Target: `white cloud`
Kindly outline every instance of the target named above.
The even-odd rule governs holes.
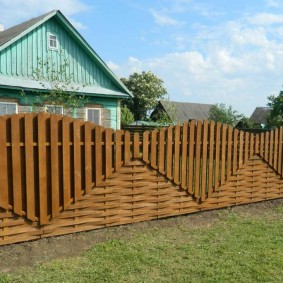
[[[7,28],[22,22],[41,15],[48,12],[52,10],[59,10],[73,23],[76,28],[86,28],[79,22],[75,21],[72,17],[76,14],[86,11],[90,8],[88,5],[84,4],[82,0],[40,0],[42,1],[34,0],[13,0],[13,6],[10,1],[0,0],[1,14],[1,23]],[[16,10],[15,7],[19,7]]]
[[[152,10],[150,10],[150,12],[153,16],[156,24],[163,26],[174,26],[181,25],[184,23],[179,21],[178,21],[172,17],[169,16],[165,14],[165,12],[158,11]]]
[[[262,13],[261,13],[260,14],[256,14],[256,15],[249,18],[249,22],[255,25],[260,25],[262,26],[276,24],[282,24],[283,22],[283,14]]]
[[[266,5],[269,7],[277,8],[280,7],[280,2],[277,0],[265,0]]]

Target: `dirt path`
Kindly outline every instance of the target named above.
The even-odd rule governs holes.
[[[113,239],[118,239],[129,238],[140,232],[158,228],[184,225],[192,229],[203,226],[210,226],[221,220],[228,211],[224,209],[219,214],[219,210],[209,211],[171,218],[156,220],[134,224],[91,231],[72,234],[56,237],[43,239],[35,241],[27,242],[5,246],[0,246],[0,271],[5,272],[11,272],[16,271],[18,267],[22,267],[27,266],[31,267],[36,264],[59,258],[63,258],[77,256],[97,243],[104,242]],[[238,215],[250,215],[259,217],[271,209],[283,205],[283,199],[281,199],[254,204],[234,207],[231,210]]]

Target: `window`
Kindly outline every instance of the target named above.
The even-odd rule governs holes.
[[[17,105],[16,103],[0,102],[0,115],[12,114],[17,113]]]
[[[51,49],[57,50],[58,48],[58,43],[57,36],[52,34],[48,34],[48,47]]]
[[[101,109],[97,108],[86,108],[86,118],[87,120],[95,123],[96,124],[100,125],[101,123]]]
[[[52,105],[46,105],[45,108],[46,108],[46,112],[54,114],[63,114],[63,108],[62,106]]]

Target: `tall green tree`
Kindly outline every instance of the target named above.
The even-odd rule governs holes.
[[[269,103],[268,101],[268,106],[272,107],[271,108],[270,116],[267,119],[268,127],[274,127],[283,126],[283,91],[280,91],[279,95],[277,96],[272,95],[268,97]]]
[[[147,120],[149,112],[153,110],[157,104],[160,99],[164,98],[167,93],[166,89],[163,85],[163,81],[150,71],[146,72],[143,71],[142,73],[134,73],[127,78],[122,78],[121,80],[125,85],[132,93],[133,97],[123,101],[123,105],[126,105],[131,112],[133,113],[135,120]]]
[[[131,124],[130,123],[134,122],[134,116],[132,112],[127,108],[127,106],[123,105],[125,106],[121,107],[121,122],[122,126],[127,125]]]
[[[227,107],[226,106],[225,104],[221,103],[220,104],[216,104],[211,107],[209,115],[209,120],[212,120],[216,122],[220,122],[224,124],[229,124],[227,125],[235,126],[239,120],[240,121],[243,117],[244,119],[244,115],[239,113],[237,112],[239,111],[234,110],[231,105]]]

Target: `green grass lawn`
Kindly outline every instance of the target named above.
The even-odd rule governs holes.
[[[94,245],[91,249],[77,257],[51,261],[31,268],[22,268],[15,273],[0,273],[0,282],[175,282],[283,282],[283,207],[282,202],[280,206],[271,207],[263,213],[237,213],[232,210],[222,210],[218,212],[218,220],[206,225],[193,226],[182,224],[169,227],[160,227],[134,233],[131,237],[113,240]]]

